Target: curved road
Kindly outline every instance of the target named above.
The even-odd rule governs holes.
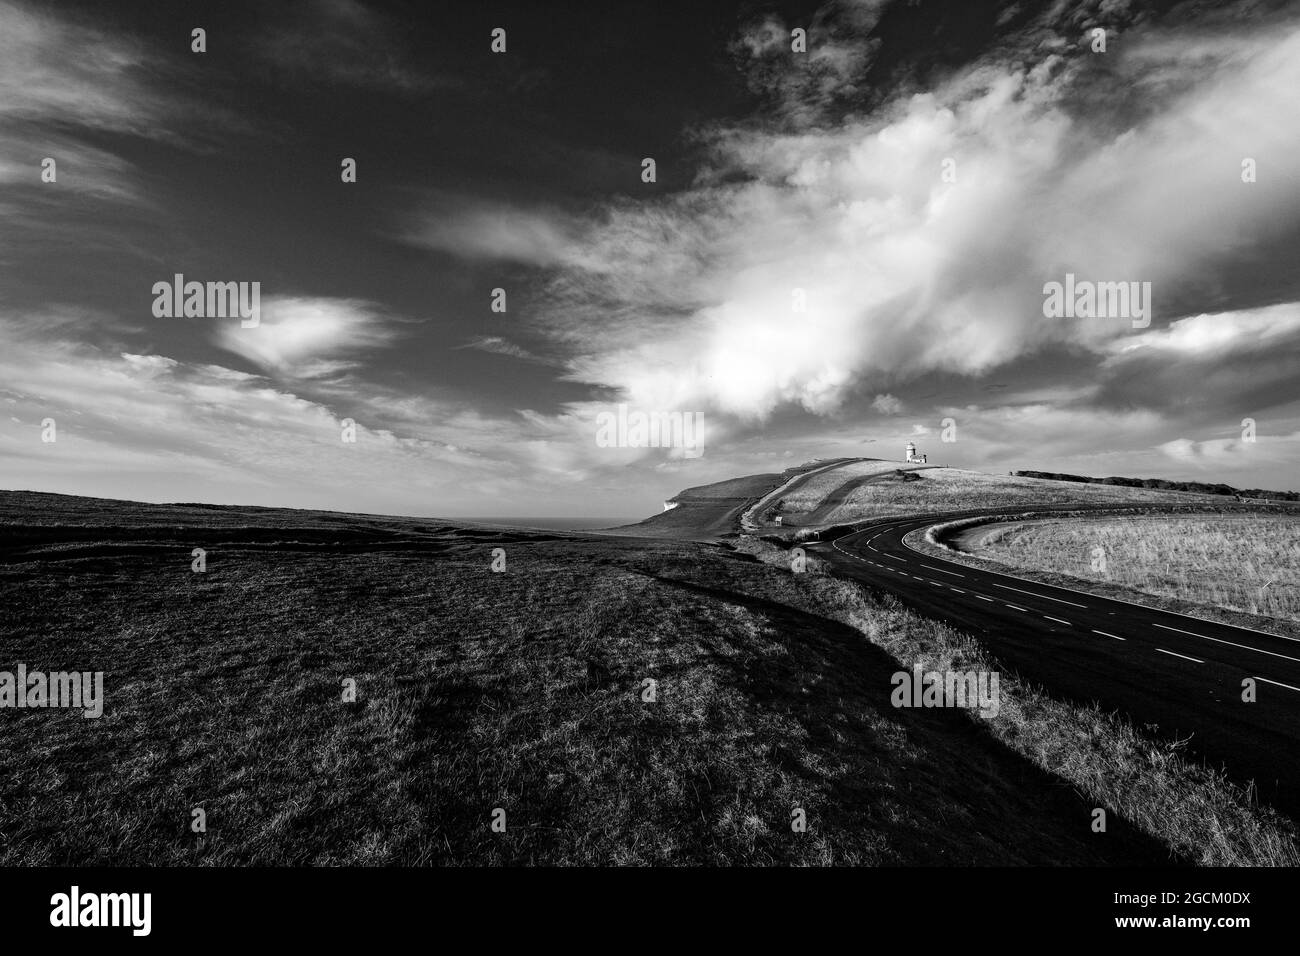
[[[1068,508],[1016,508],[993,511],[883,519],[826,542],[806,546],[842,574],[896,594],[908,607],[979,638],[1003,667],[1060,695],[1125,713],[1138,725],[1157,724],[1162,735],[1190,739],[1187,750],[1241,782],[1254,779],[1261,799],[1291,814],[1300,815],[1300,641],[1039,583],[947,561],[912,549],[901,540],[910,531],[963,517],[1087,510],[1073,505]],[[1255,677],[1257,702],[1242,702],[1242,680]],[[1144,514],[1176,510],[1144,506],[1131,509]],[[1095,508],[1113,514],[1123,508]]]

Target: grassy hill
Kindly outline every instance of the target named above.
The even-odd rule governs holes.
[[[784,527],[822,527],[896,515],[963,511],[972,509],[1059,504],[1111,504],[1125,502],[1165,502],[1222,504],[1223,497],[1215,495],[1000,475],[932,466],[916,468],[887,461],[861,475],[853,468],[824,473],[819,494],[792,496],[781,510]],[[767,526],[774,526],[771,515],[765,515]]]
[[[1300,513],[1291,505],[1269,501],[1247,513],[1068,517],[966,524],[937,529],[943,556],[968,563],[998,562],[1020,576],[1276,634],[1300,640]],[[918,533],[911,542],[921,549],[934,548]]]
[[[103,670],[106,706],[99,720],[60,710],[0,710],[0,864],[1157,864],[1183,860],[1274,862],[1295,858],[1289,826],[1255,809],[1206,771],[1181,765],[1175,752],[1097,713],[1065,709],[1007,680],[1009,697],[996,723],[959,710],[890,707],[891,675],[916,663],[962,663],[970,649],[956,636],[860,588],[816,574],[791,574],[786,554],[748,538],[744,550],[688,541],[476,529],[432,520],[204,506],[158,506],[25,493],[0,493],[0,588],[5,596],[1,668]],[[1061,758],[1081,735],[1099,735],[1080,760]],[[1104,838],[1089,829],[1097,805],[1113,812]],[[206,572],[191,571],[193,548],[206,550]],[[1192,823],[1175,835],[1168,822],[1181,810]],[[1097,780],[1110,764],[1125,768],[1117,781]],[[805,811],[807,832],[791,829],[793,811]],[[491,570],[496,548],[505,550],[505,570]],[[505,832],[492,830],[495,811],[505,811]],[[356,701],[344,701],[345,680],[355,682]],[[201,807],[207,832],[190,826]]]
[[[735,536],[740,529],[741,516],[755,502],[793,480],[837,461],[852,461],[852,459],[827,459],[802,464],[778,473],[767,473],[740,477],[686,489],[667,501],[671,508],[638,523],[608,530],[610,534],[680,540],[712,541]]]

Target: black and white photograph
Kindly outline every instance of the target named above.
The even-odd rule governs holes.
[[[59,946],[267,942],[396,944],[435,918],[434,945],[452,945],[455,923],[528,937],[539,921],[627,913],[607,934],[666,934],[686,906],[764,937],[766,914],[799,910],[829,935],[896,924],[995,926],[997,938],[1250,942],[1293,923],[1285,883],[1300,864],[1300,1],[1267,0],[0,0],[0,925]]]

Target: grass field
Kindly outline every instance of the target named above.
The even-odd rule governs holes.
[[[1044,520],[981,528],[979,555],[1021,568],[1060,573],[1088,580],[1108,582],[1140,591],[1300,623],[1300,518],[1201,517],[1181,516],[1114,519]]]
[[[1026,863],[1295,862],[1294,829],[1209,772],[1108,716],[1055,703],[1014,683],[993,723],[960,711],[891,708],[891,674],[916,662],[939,663],[975,653],[967,641],[847,582],[787,570],[785,553],[748,538],[767,560],[706,544],[464,529],[439,522],[252,509],[174,508],[0,492],[0,582],[5,598],[1,668],[104,670],[105,715],[94,721],[60,710],[0,710],[0,864],[857,864]],[[1088,825],[1096,805],[1113,811],[1109,838],[1099,841]],[[206,572],[191,571],[194,547],[206,548]],[[790,829],[794,809],[807,812],[807,833]],[[493,548],[505,549],[506,570],[492,572]],[[206,833],[191,829],[196,807],[206,813]],[[344,680],[356,681],[356,702],[343,702]],[[505,832],[491,829],[495,810],[505,811]]]
[[[956,469],[929,468],[861,484],[848,495],[842,504],[823,517],[822,523],[833,524],[904,514],[1054,504],[1102,504],[1122,502],[1182,503],[1193,502],[1223,503],[1221,497],[1092,484],[987,474]]]
[[[814,510],[829,496],[844,484],[863,478],[871,478],[892,473],[901,466],[896,462],[870,459],[859,461],[851,461],[845,464],[814,475],[782,495],[774,505],[775,513],[797,517]]]

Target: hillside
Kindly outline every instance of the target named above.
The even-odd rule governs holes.
[[[834,463],[853,459],[827,459],[805,463],[778,473],[765,473],[731,479],[685,489],[666,502],[671,508],[635,524],[604,530],[609,534],[679,540],[712,541],[734,536],[740,529],[741,517],[755,502],[801,476]]]
[[[264,509],[150,505],[25,493],[0,493],[0,585],[6,597],[1,668],[103,671],[106,704],[99,720],[65,710],[13,710],[0,715],[0,865],[159,864],[1159,864],[1180,860],[1277,862],[1294,856],[1287,825],[1258,813],[1218,778],[1107,715],[1054,702],[1005,674],[1002,715],[990,722],[962,710],[891,707],[892,675],[916,665],[989,669],[966,640],[863,588],[815,573],[791,574],[786,554],[747,537],[741,550],[700,542],[470,528],[439,521]],[[1121,808],[1150,797],[1157,779],[1169,820],[1191,822],[1137,830]],[[778,480],[767,475],[688,502],[733,502]],[[1094,806],[1111,806],[1110,838],[1098,841],[1087,824]],[[192,549],[205,549],[206,571],[192,571]],[[1083,734],[1089,750],[1059,763]],[[803,810],[807,832],[792,830],[794,812]],[[495,549],[504,552],[505,570],[492,571]],[[505,832],[491,829],[496,812],[505,811]],[[199,808],[207,830],[190,829]]]
[[[935,466],[911,466],[885,461],[863,474],[857,469],[841,469],[824,474],[818,494],[792,497],[781,507],[782,527],[818,528],[895,515],[955,512],[984,508],[1078,504],[1089,505],[1141,502],[1222,505],[1222,496],[999,475]],[[776,528],[774,512],[762,515],[763,527]]]
[[[0,721],[0,863],[11,864],[318,863],[722,863],[1159,862],[1166,852],[1141,839],[1099,845],[1075,822],[1087,809],[1037,768],[1001,748],[962,713],[892,710],[883,691],[898,664],[831,613],[812,582],[739,555],[691,544],[478,532],[417,521],[267,510],[150,506],[0,493],[6,657],[32,668],[103,670],[107,705],[99,721],[62,711],[17,710]],[[794,807],[808,811],[809,833],[795,835],[788,824]],[[207,572],[191,571],[191,548],[207,549]],[[207,834],[189,831],[193,808],[206,811]],[[493,547],[506,549],[505,572],[490,571]],[[507,810],[507,832],[489,829],[495,808]],[[343,680],[356,680],[357,702],[342,703]],[[647,678],[659,681],[655,702],[641,699]]]
[[[674,507],[636,524],[609,529],[602,533],[679,540],[716,541],[728,539],[745,529],[754,532],[782,532],[792,529],[816,529],[894,515],[955,512],[979,508],[1080,504],[1161,503],[1223,505],[1222,495],[985,473],[933,465],[913,465],[881,459],[849,458],[812,461],[779,473],[764,473],[686,489],[668,500]]]

